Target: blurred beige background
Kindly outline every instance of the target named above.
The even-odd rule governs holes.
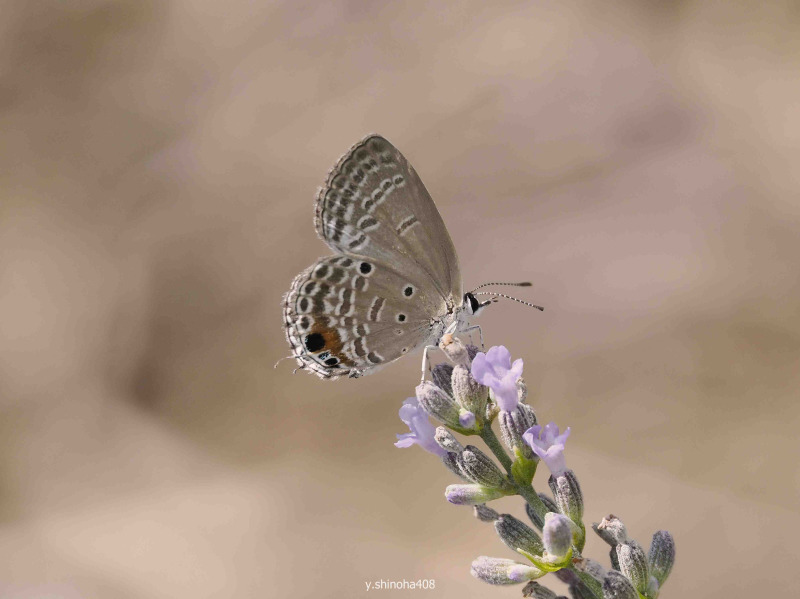
[[[613,511],[644,544],[656,529],[668,528],[677,538],[678,561],[661,597],[791,596],[800,524],[798,454],[800,327],[800,110],[800,13],[793,2],[474,2],[446,3],[130,1],[36,2],[4,1],[0,34],[0,598],[363,597],[366,581],[436,579],[435,591],[372,591],[384,597],[520,597],[520,587],[490,588],[469,576],[470,561],[479,555],[512,556],[492,530],[442,498],[452,476],[420,449],[396,450],[397,410],[416,384],[418,354],[365,379],[328,383],[273,363],[286,354],[279,303],[293,276],[326,251],[311,224],[315,191],[341,153],[370,130],[385,134],[412,161],[438,205],[460,254],[466,286],[502,279],[535,281],[523,296],[547,307],[543,314],[510,303],[480,318],[488,345],[504,343],[523,360],[539,419],[573,427],[567,455],[584,488],[588,523]],[[592,537],[587,554],[607,564],[607,549]],[[519,515],[519,501],[499,504]]]

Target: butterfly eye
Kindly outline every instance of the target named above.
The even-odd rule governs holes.
[[[468,309],[469,314],[473,315],[477,313],[481,307],[480,303],[475,297],[472,293],[465,293],[463,300],[464,306]]]

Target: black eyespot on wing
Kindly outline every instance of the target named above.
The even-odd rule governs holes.
[[[373,268],[371,264],[367,262],[362,262],[359,267],[360,272],[365,275],[369,274],[372,270],[372,268]]]
[[[318,333],[313,333],[306,336],[304,343],[307,350],[311,352],[315,352],[325,347],[325,340],[322,334]]]
[[[409,285],[404,288],[403,293],[406,297],[410,297],[414,294],[414,290],[413,286]]]
[[[397,315],[397,321],[400,322],[404,322],[406,319],[406,315],[402,313],[401,313]]]
[[[325,360],[325,364],[332,367],[338,364],[338,359],[334,357],[328,358],[330,359]]]

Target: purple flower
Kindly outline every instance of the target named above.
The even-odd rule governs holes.
[[[471,371],[474,378],[480,383],[491,388],[494,393],[498,406],[503,410],[510,412],[516,409],[518,402],[518,392],[516,383],[522,374],[523,366],[523,359],[517,359],[512,366],[510,353],[505,346],[494,346],[485,353],[481,352],[477,353],[472,363]]]
[[[459,423],[462,427],[467,428],[471,428],[475,425],[476,419],[475,414],[467,411],[468,412],[462,412],[459,416]]]
[[[478,484],[450,484],[445,491],[445,496],[448,502],[457,505],[477,505],[486,503],[507,495],[511,492],[502,489],[485,487]]]
[[[561,514],[550,512],[545,515],[545,523],[543,529],[543,542],[548,553],[554,558],[563,558],[567,555],[573,540],[572,527],[573,525],[570,519]]]
[[[553,476],[557,477],[567,470],[564,454],[565,443],[571,431],[568,426],[563,434],[559,434],[559,428],[552,422],[543,427],[536,425],[530,428],[523,434],[523,438],[538,457],[544,461]]]
[[[430,423],[428,415],[420,406],[417,397],[412,397],[405,400],[399,411],[399,416],[409,427],[411,432],[397,435],[398,440],[394,445],[399,448],[406,448],[416,444],[420,445],[424,449],[429,452],[439,456],[444,456],[447,452],[438,445],[434,439],[436,428]]]
[[[522,564],[509,559],[481,556],[472,562],[471,573],[474,577],[487,583],[495,585],[506,585],[517,584],[542,577],[546,572],[531,565]]]

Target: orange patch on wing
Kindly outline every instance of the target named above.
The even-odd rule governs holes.
[[[340,365],[348,367],[352,367],[356,365],[351,359],[344,354],[342,342],[337,328],[327,328],[315,324],[309,332],[303,337],[303,341],[305,348],[320,364],[324,364],[327,367],[334,367]],[[329,364],[325,361],[330,359],[335,358],[339,361],[335,364]],[[328,354],[324,359],[319,356],[324,354]]]

